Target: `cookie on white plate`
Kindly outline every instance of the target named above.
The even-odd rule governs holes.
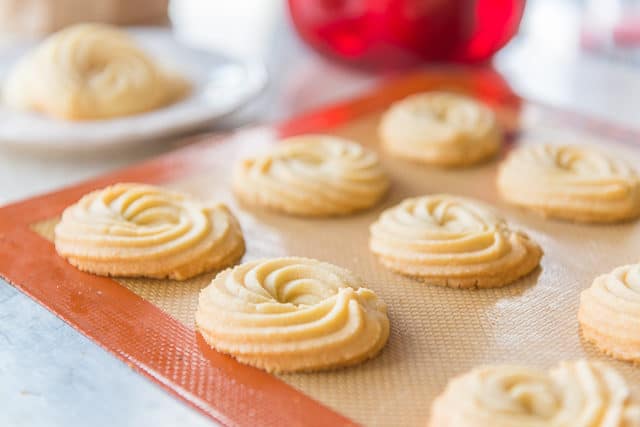
[[[185,79],[165,69],[144,52],[126,32],[115,27],[102,24],[89,23],[71,26],[50,36],[13,66],[4,85],[3,102],[15,110],[37,111],[56,118],[68,120],[93,120],[132,115],[156,109],[176,101],[188,93],[190,85]]]

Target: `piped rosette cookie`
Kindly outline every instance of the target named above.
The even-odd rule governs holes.
[[[163,278],[183,280],[204,272],[227,267],[235,262],[243,255],[245,247],[240,225],[225,205],[206,205],[186,195],[150,185],[132,184],[118,184],[87,194],[63,212],[61,220],[55,228],[55,245],[58,253],[79,269],[100,275]]]
[[[546,216],[573,221],[599,223],[614,222],[632,219],[640,216],[640,179],[630,164],[591,147],[575,145],[529,144],[514,150],[501,165],[497,182],[502,197],[509,202],[541,213]]]
[[[369,208],[378,202],[388,189],[389,181],[380,164],[376,154],[356,143],[340,138],[324,135],[303,135],[283,140],[265,154],[244,159],[235,168],[233,184],[234,191],[238,198],[246,204],[251,206],[268,208],[289,214],[303,216],[324,216],[343,215]]]
[[[504,286],[526,275],[537,267],[543,253],[540,247],[522,232],[512,230],[505,221],[491,209],[472,199],[442,194],[407,199],[382,213],[378,220],[370,228],[370,248],[384,266],[396,272],[420,279],[430,284],[461,288],[487,288]]]
[[[140,113],[159,108],[178,100],[187,94],[190,84],[183,78],[166,69],[152,58],[124,31],[112,26],[92,23],[85,23],[72,26],[53,34],[19,60],[9,73],[3,89],[3,102],[13,109],[37,111],[59,118],[71,120],[87,120],[104,119]]]
[[[495,115],[491,109],[470,97],[460,94],[445,92],[427,92],[412,95],[393,104],[383,115],[378,129],[383,148],[390,154],[412,161],[443,166],[463,166],[475,164],[494,156],[500,147],[503,135]]]
[[[445,390],[433,403],[428,427],[640,427],[640,401],[631,391],[624,378],[614,369],[600,362],[582,360],[562,363],[550,371],[517,366],[491,366],[478,368],[451,380]]]
[[[331,264],[311,259],[291,257],[249,262],[221,272],[200,294],[196,317],[197,328],[207,343],[217,350],[231,355],[239,361],[272,372],[317,371],[357,364],[375,356],[385,346],[389,333],[389,322],[386,312],[386,305],[351,272]]]
[[[585,290],[581,293],[578,317],[584,337],[606,353],[617,359],[640,362],[640,264],[633,264],[619,267],[607,274],[602,275],[596,278],[590,288]]]

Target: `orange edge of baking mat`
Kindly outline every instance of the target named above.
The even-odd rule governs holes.
[[[191,145],[153,160],[53,193],[10,205],[0,209],[0,275],[88,337],[164,388],[215,420],[228,426],[273,425],[356,425],[352,421],[310,398],[270,374],[241,364],[229,357],[211,350],[197,334],[113,280],[80,272],[56,254],[54,246],[31,230],[30,224],[59,215],[63,209],[89,191],[117,182],[129,181],[153,183],[165,182],[208,167],[206,151],[215,144],[215,136],[197,137],[205,143]],[[380,109],[394,100],[417,91],[442,87],[467,91],[495,106],[518,111],[521,101],[495,72],[489,69],[471,70],[441,70],[417,73],[388,83],[368,95],[311,113],[275,126],[280,135],[318,131],[336,126],[358,116]],[[576,125],[593,129],[601,133],[639,140],[637,132],[555,109],[551,113]],[[28,252],[29,257],[15,257]]]

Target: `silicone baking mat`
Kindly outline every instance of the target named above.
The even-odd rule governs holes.
[[[164,157],[61,191],[5,207],[0,210],[0,275],[140,372],[224,425],[252,426],[337,425],[404,426],[425,425],[431,402],[451,377],[480,364],[509,362],[548,367],[560,360],[587,356],[610,361],[636,386],[640,384],[640,374],[628,364],[608,360],[580,338],[576,316],[579,292],[590,285],[595,276],[640,258],[640,223],[605,226],[589,226],[547,220],[501,203],[494,186],[497,160],[469,169],[438,169],[380,156],[393,182],[390,193],[379,207],[357,215],[330,219],[293,218],[239,206],[230,191],[230,170],[234,160],[272,145],[281,137],[306,132],[324,132],[348,137],[377,150],[376,130],[379,115],[391,101],[421,90],[446,89],[470,93],[495,108],[509,132],[504,152],[514,144],[547,141],[596,144],[640,164],[639,134],[519,99],[491,70],[440,70],[416,74],[387,83],[366,96],[274,126],[247,129],[222,137],[208,137]],[[57,256],[51,242],[53,226],[62,210],[90,190],[123,181],[148,182],[186,191],[203,199],[227,202],[240,221],[249,247],[243,261],[264,257],[291,255],[312,257],[342,265],[358,274],[388,303],[392,334],[384,351],[376,358],[357,367],[322,373],[272,376],[208,349],[193,328],[197,294],[215,274],[207,274],[185,282],[132,279],[113,280],[79,272]],[[392,273],[381,267],[367,248],[368,228],[381,211],[406,197],[443,191],[477,198],[496,205],[512,223],[527,231],[546,250],[540,270],[513,285],[493,290],[461,290],[433,287]]]

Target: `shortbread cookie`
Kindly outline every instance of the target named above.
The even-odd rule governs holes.
[[[603,351],[617,359],[640,362],[640,263],[616,268],[612,272],[600,276],[595,279],[591,287],[583,291],[580,298],[580,306],[578,316],[583,335],[588,341],[592,342]]]
[[[157,187],[138,184],[118,184],[88,194],[64,211],[61,220],[55,228],[55,244],[57,252],[80,270],[107,276],[134,276],[183,280],[204,272],[228,267],[244,254],[244,242],[239,223],[225,206],[220,204],[207,206],[183,194],[173,192]]]
[[[622,376],[614,369],[601,362],[582,360],[569,362],[563,362],[557,367],[547,372],[532,368],[516,366],[490,366],[476,369],[451,380],[442,394],[433,403],[428,427],[640,427],[640,403]]]
[[[379,128],[379,133],[384,149],[393,155],[418,162],[444,166],[463,166],[478,163],[495,155],[501,146],[502,134],[495,115],[492,110],[472,98],[459,94],[443,92],[427,92],[413,95],[393,104],[383,116]]]
[[[146,54],[127,33],[114,27],[98,24],[79,24],[63,30],[49,37],[20,60],[11,71],[5,83],[3,96],[5,104],[14,109],[38,111],[61,119],[78,120],[104,119],[135,114],[159,108],[177,100],[187,93],[189,86],[186,80],[166,70]]]
[[[377,203],[385,193],[389,185],[387,177],[379,163],[377,155],[358,144],[344,139],[325,135],[304,135],[287,139],[271,149],[267,154],[242,160],[235,169],[233,186],[236,194],[243,202],[249,205],[268,208],[289,214],[303,216],[326,216],[347,214],[368,208]]]
[[[440,194],[407,199],[382,213],[378,220],[371,226],[370,248],[378,257],[382,264],[394,271],[421,279],[430,284],[461,288],[487,288],[504,286],[529,273],[537,267],[542,255],[540,247],[525,234],[511,229],[493,210],[474,200],[455,196]]]
[[[497,182],[503,198],[511,203],[537,211],[549,217],[582,222],[613,222],[637,218],[640,214],[640,180],[637,174],[627,162],[590,147],[574,145],[528,144],[514,150],[501,165]]]
[[[196,317],[197,328],[208,343],[217,350],[231,355],[241,362],[274,372],[312,371],[329,369],[356,364],[373,357],[382,349],[388,339],[389,327],[385,304],[370,290],[364,287],[363,281],[346,270],[330,264],[311,259],[290,257],[249,262],[220,273],[209,286],[201,291]]]

